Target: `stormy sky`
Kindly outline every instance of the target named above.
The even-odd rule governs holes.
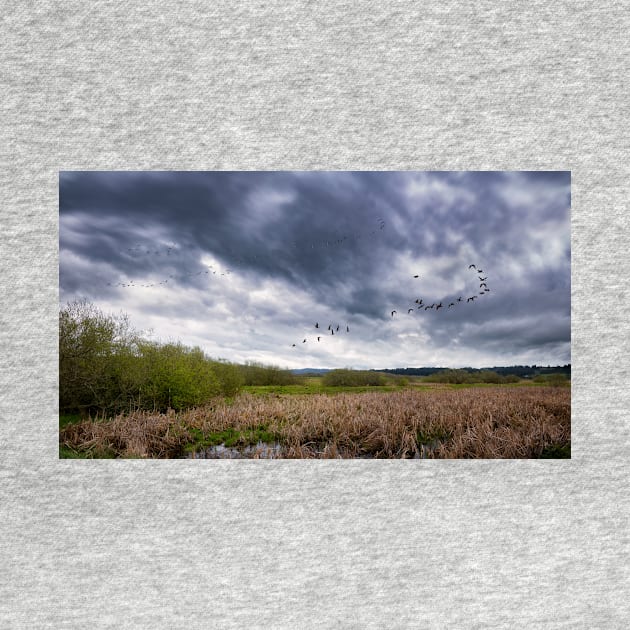
[[[421,366],[482,367],[520,364],[556,365],[570,362],[570,172],[83,172],[60,172],[60,305],[84,297],[107,313],[127,312],[134,328],[151,332],[151,339],[200,346],[209,356],[239,362],[254,361],[291,368],[320,367],[384,368]]]

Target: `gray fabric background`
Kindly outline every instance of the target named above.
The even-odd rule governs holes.
[[[115,2],[5,3],[2,10],[0,52],[2,126],[0,139],[1,289],[0,628],[630,628],[628,505],[628,272],[626,224],[629,167],[629,15],[627,2],[500,3],[322,2],[169,3]],[[572,175],[573,460],[567,461],[59,461],[57,415],[58,171],[68,169],[478,169],[571,169]]]

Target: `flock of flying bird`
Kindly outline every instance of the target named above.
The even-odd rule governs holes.
[[[417,298],[414,303],[416,306],[408,308],[407,313],[408,315],[418,311],[425,311],[433,309],[437,312],[441,308],[449,309],[464,301],[464,296],[459,296],[446,306],[442,303],[448,299],[442,300],[438,303],[433,303],[430,305],[425,304],[422,298]],[[466,298],[466,303],[474,302],[477,298],[491,292],[486,282],[488,277],[482,277],[483,271],[474,264],[470,264],[468,268],[477,274],[480,282],[479,289],[484,289]],[[317,342],[320,342],[324,335],[329,331],[334,336],[336,331],[339,335],[340,325],[329,324],[326,332],[321,335],[317,335]],[[390,314],[392,318],[397,314],[397,310],[392,310]],[[412,278],[420,280],[420,275],[416,274]],[[301,343],[306,345],[308,338],[304,338]],[[316,322],[314,328],[319,329],[319,322]],[[346,333],[350,332],[349,325],[346,325]],[[297,347],[299,344],[293,342],[292,347]]]
[[[215,268],[214,265],[202,265],[203,268],[198,271],[171,274],[162,280],[140,284],[132,280],[115,283],[106,283],[111,287],[134,288],[147,288],[176,283],[180,279],[199,276],[227,276],[231,273],[230,269]],[[178,253],[179,249],[174,242],[161,248],[147,247],[139,243],[119,253],[130,257],[144,256],[160,256],[164,259]],[[451,300],[445,299],[425,305],[423,298],[416,298],[413,305],[407,309],[407,314],[432,310],[438,311],[442,308],[446,311],[464,302],[464,297],[460,296]],[[374,238],[385,226],[385,221],[378,216],[378,229],[372,229],[367,235],[347,236],[330,240],[323,240],[311,243],[311,249],[341,245],[350,240],[355,240],[367,237]],[[324,337],[350,333],[349,324],[342,325],[329,323],[326,331],[317,321],[314,326],[318,333],[311,338],[319,343]],[[465,298],[465,304],[473,302],[480,296],[487,294],[490,290],[486,282],[488,278],[483,276],[483,270],[478,268],[474,263],[467,268],[477,274],[480,282],[479,289],[484,289]],[[241,255],[233,257],[233,261],[240,264],[253,263],[256,259],[264,257],[256,255],[246,258]],[[292,348],[307,343],[308,337],[304,337],[301,342],[292,343]],[[290,244],[290,248],[300,248],[299,242],[295,241]],[[390,315],[392,319],[398,314],[398,310],[391,310]],[[420,280],[420,275],[416,274],[412,278]]]
[[[438,303],[433,303],[430,305],[424,304],[422,297],[415,300],[416,307],[407,308],[407,314],[411,314],[416,310],[421,311],[425,311],[433,309],[437,311],[442,308],[450,309],[458,304],[463,302],[463,296],[460,296],[445,307],[444,301],[449,301],[447,300],[442,300]],[[479,286],[480,290],[483,286],[483,290],[473,295],[466,298],[466,303],[475,302],[473,301],[479,297],[491,292],[486,282],[488,278],[480,275],[478,277],[481,282]],[[470,264],[468,270],[472,269],[475,273],[480,274],[484,273],[482,269],[478,269],[475,264]],[[395,309],[390,312],[392,318],[398,313]],[[414,275],[413,278],[419,278],[419,275]]]
[[[220,266],[208,265],[201,265],[202,269],[195,271],[187,271],[169,275],[165,278],[151,282],[140,283],[132,279],[115,283],[111,282],[105,284],[110,287],[118,287],[127,289],[148,288],[167,285],[173,285],[186,278],[213,276],[219,277],[228,276],[232,273],[231,269],[218,267]],[[159,247],[142,245],[142,243],[137,243],[119,252],[123,256],[135,258],[150,256],[159,257],[165,262],[167,258],[177,254],[181,251],[174,242]],[[385,229],[385,221],[379,216],[377,220],[378,228],[374,227],[367,233],[349,236],[345,235],[335,239],[324,239],[310,243],[311,250],[317,250],[342,245],[351,241],[358,241],[368,238],[375,238],[381,230]],[[235,265],[249,265],[260,262],[265,258],[274,255],[269,253],[259,255],[245,256],[232,250],[227,251]],[[295,240],[289,245],[290,249],[309,248]]]

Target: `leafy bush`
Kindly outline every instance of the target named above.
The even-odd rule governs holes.
[[[266,366],[262,364],[253,362],[249,362],[244,365],[237,366],[242,376],[244,385],[262,386],[265,385],[288,385],[299,384],[304,380],[288,371],[275,366]]]
[[[59,358],[60,410],[70,410],[85,413],[92,410],[104,411],[114,404],[125,405],[125,396],[137,389],[133,382],[136,375],[136,358],[139,335],[130,326],[126,315],[106,315],[85,300],[79,300],[68,304],[59,314]]]
[[[221,389],[221,393],[225,396],[232,397],[238,392],[244,383],[244,379],[238,365],[230,363],[226,361],[211,361],[211,366],[219,381]]]
[[[516,375],[503,375],[491,370],[482,370],[470,372],[466,369],[444,369],[423,378],[425,382],[445,383],[454,384],[464,384],[487,383],[492,384],[513,383],[521,381]]]
[[[497,373],[493,371],[487,370],[482,370],[475,376],[480,382],[485,383],[489,383],[498,384],[504,382],[502,377]]]
[[[542,374],[536,375],[533,379],[534,382],[539,383],[543,383],[547,384],[551,386],[563,386],[569,384],[569,380],[565,374],[561,373],[553,373],[549,374]]]
[[[369,386],[381,386],[386,385],[387,381],[386,376],[378,372],[366,371],[358,371],[347,369],[337,369],[326,373],[322,379],[322,384],[326,386],[348,386],[352,387]]]
[[[134,409],[157,410],[163,411],[169,408],[179,410],[203,404],[218,395],[233,396],[243,384],[243,378],[237,366],[223,361],[214,361],[208,358],[200,348],[190,348],[178,343],[157,343],[142,338],[130,325],[126,315],[107,315],[85,300],[68,303],[59,313],[60,412],[78,412],[83,415],[94,412],[111,414]]]
[[[475,382],[475,380],[470,373],[465,370],[457,369],[448,369],[446,370],[442,370],[428,376],[424,377],[424,381],[429,382],[458,384],[471,383]]]
[[[178,410],[203,404],[222,393],[222,385],[211,364],[199,348],[188,348],[179,343],[160,344],[153,342],[144,342],[141,346],[140,360],[143,368],[143,376],[140,384],[140,407],[164,410],[170,408]]]

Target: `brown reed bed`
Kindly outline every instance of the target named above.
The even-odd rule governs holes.
[[[406,389],[396,392],[344,393],[334,395],[239,395],[231,402],[219,400],[210,405],[179,413],[137,412],[107,420],[89,421],[67,426],[60,433],[60,444],[76,451],[97,456],[108,452],[110,456],[164,458],[185,456],[186,451],[202,451],[222,443],[236,449],[262,442],[281,444],[277,458],[408,458],[417,457],[440,458],[536,458],[561,447],[570,448],[570,389],[550,387],[485,387],[454,390],[417,391]]]

